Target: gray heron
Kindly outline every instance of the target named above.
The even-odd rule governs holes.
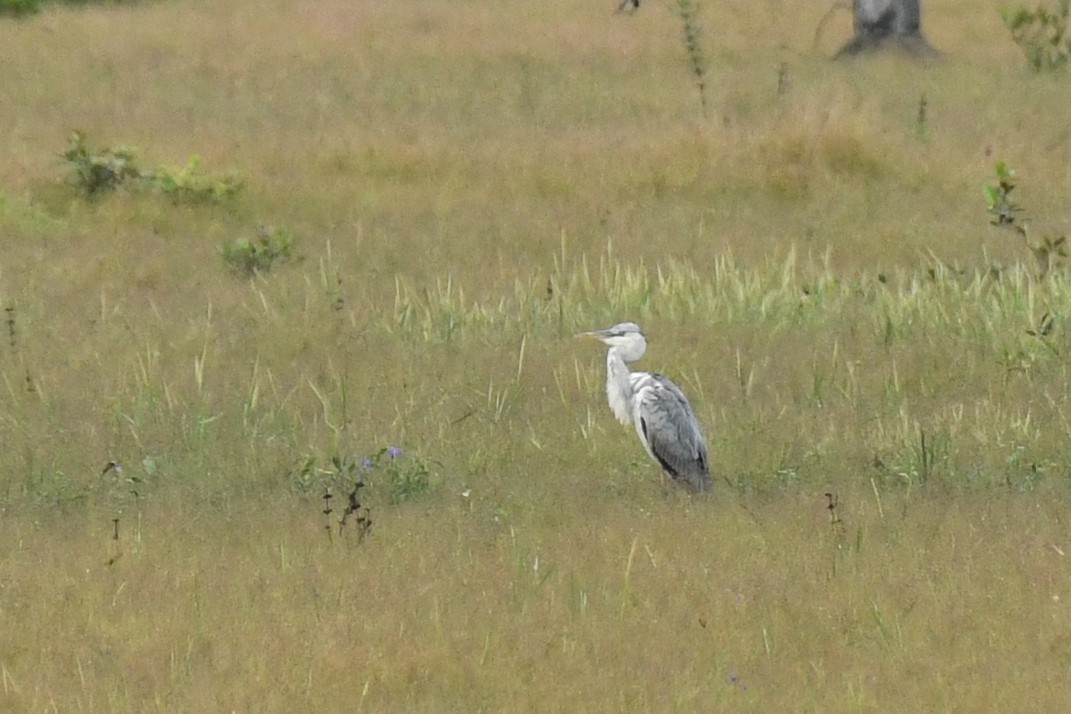
[[[628,364],[639,360],[646,352],[647,340],[642,330],[636,323],[624,322],[607,329],[582,333],[578,336],[593,336],[608,345],[606,392],[611,410],[622,425],[632,422],[647,453],[674,482],[684,484],[699,493],[711,489],[707,449],[698,421],[685,395],[672,381],[658,373],[630,372]]]

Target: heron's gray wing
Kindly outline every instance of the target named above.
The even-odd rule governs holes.
[[[645,380],[638,393],[640,426],[651,452],[663,468],[673,479],[683,481],[699,492],[708,490],[711,486],[709,471],[707,449],[696,417],[686,397],[674,383],[660,374],[651,374],[649,380]]]

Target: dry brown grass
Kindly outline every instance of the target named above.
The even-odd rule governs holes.
[[[726,499],[694,504],[644,499],[578,509],[567,505],[548,523],[530,515],[494,521],[453,494],[438,500],[433,513],[406,508],[382,515],[376,535],[357,550],[328,542],[296,504],[272,500],[211,514],[165,506],[148,510],[140,546],[107,568],[105,519],[81,517],[20,527],[2,566],[7,629],[3,696],[9,709],[110,710],[546,711],[866,710],[1019,710],[1029,690],[1031,708],[1059,710],[1070,656],[1063,508],[1050,497],[876,498],[863,490],[842,497],[843,537],[837,537],[817,505],[799,497],[754,505],[748,514]]]
[[[713,113],[702,121],[671,5],[648,3],[629,19],[598,3],[164,2],[61,10],[2,25],[0,126],[0,305],[15,331],[0,323],[0,601],[0,709],[15,711],[1058,711],[1067,699],[1071,646],[1065,507],[1071,463],[1070,293],[1065,270],[1041,278],[1022,244],[988,226],[980,190],[1000,157],[1020,171],[1018,197],[1033,217],[1066,231],[1070,157],[1065,78],[1029,77],[993,3],[927,2],[927,36],[948,58],[924,69],[899,56],[832,65],[824,58],[848,35],[848,14],[836,15],[813,50],[822,5],[704,3],[702,13]],[[628,317],[645,324],[653,342],[642,368],[666,372],[684,386],[707,430],[719,484],[710,500],[664,495],[633,434],[610,419],[602,395],[602,352],[568,337]],[[88,202],[63,183],[62,148],[75,127],[97,145],[134,144],[145,167],[204,157],[207,172],[241,171],[246,190],[224,205],[182,205],[131,190]],[[432,467],[430,493],[395,506],[383,471],[365,474],[373,527],[367,540],[325,533],[320,497],[334,455],[353,463],[391,443]],[[228,273],[218,246],[267,224],[292,229],[300,258],[247,281]],[[1045,312],[1057,315],[1053,333],[1034,336]],[[922,137],[915,122],[922,93],[929,111]],[[116,459],[130,484],[100,470]]]

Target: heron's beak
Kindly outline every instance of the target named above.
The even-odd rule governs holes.
[[[577,333],[574,337],[589,337],[597,339],[601,341],[605,339],[608,335],[608,330],[595,330],[597,331],[592,331]]]

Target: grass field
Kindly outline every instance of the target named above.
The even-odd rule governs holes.
[[[828,4],[730,1],[700,6],[710,115],[703,117],[673,3],[647,3],[633,16],[611,16],[614,3],[252,1],[49,6],[38,16],[0,19],[0,378],[0,711],[490,711],[1062,711],[1071,696],[1071,570],[1066,505],[1071,494],[1071,282],[1064,264],[1044,274],[1019,236],[990,226],[982,193],[999,159],[1016,168],[1023,212],[1053,238],[1071,229],[1071,88],[1065,75],[1033,76],[1000,20],[1000,2],[926,2],[924,31],[945,59],[924,65],[893,54],[834,64],[827,59],[850,34],[850,14],[841,10],[814,36]],[[708,438],[716,486],[709,498],[664,492],[633,431],[615,422],[604,398],[604,348],[571,335],[631,318],[646,327],[651,347],[638,368],[667,373],[689,394]],[[174,176],[197,155],[202,178],[241,175],[239,193],[213,201],[134,181],[89,199],[73,187],[63,154],[74,129],[95,149],[135,146],[138,166]],[[221,246],[276,231],[294,236],[293,255],[247,277],[227,264]],[[361,509],[339,524],[356,481]]]

